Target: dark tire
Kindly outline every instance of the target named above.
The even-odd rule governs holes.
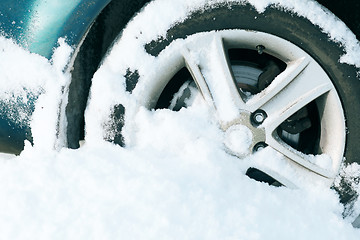
[[[115,39],[133,16],[150,0],[112,0],[106,8],[101,13],[93,24],[79,50],[76,56],[71,73],[72,75],[72,80],[69,87],[68,102],[66,109],[66,116],[67,124],[66,133],[67,147],[75,149],[79,147],[79,141],[84,139],[84,113],[86,106],[92,77],[98,68],[101,61]]]

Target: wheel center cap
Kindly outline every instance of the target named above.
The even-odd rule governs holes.
[[[247,127],[243,125],[237,124],[233,125],[226,130],[225,135],[225,139],[224,143],[227,149],[233,154],[240,157],[245,156],[250,154],[250,147],[252,146],[253,140],[253,135],[251,130]]]

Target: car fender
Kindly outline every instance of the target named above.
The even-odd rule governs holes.
[[[21,0],[17,1],[7,0],[1,0],[3,1],[0,7],[0,30],[3,34],[34,53],[39,54],[50,59],[59,38],[66,38],[67,43],[73,46],[77,46],[95,19],[103,9],[111,0],[54,0],[50,1],[34,0]]]

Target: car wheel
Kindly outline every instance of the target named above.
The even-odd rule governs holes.
[[[260,12],[250,4],[232,2],[200,5],[178,17],[168,15],[157,10],[168,7],[166,1],[155,1],[145,8],[121,33],[103,60],[102,68],[111,73],[108,77],[108,86],[95,75],[91,91],[92,95],[89,105],[89,111],[96,109],[111,117],[110,122],[102,119],[86,119],[87,129],[96,124],[105,126],[103,137],[112,142],[122,145],[127,145],[123,135],[123,127],[135,109],[141,106],[151,109],[167,108],[175,111],[187,106],[187,100],[193,91],[198,91],[215,113],[214,117],[226,136],[236,135],[243,126],[252,134],[249,143],[245,148],[237,149],[229,136],[223,143],[227,152],[240,158],[248,156],[266,147],[272,148],[284,156],[293,170],[305,176],[311,175],[322,179],[330,186],[338,175],[343,161],[347,164],[359,161],[360,150],[357,146],[360,133],[360,128],[357,120],[360,113],[360,83],[357,77],[358,68],[338,61],[344,53],[344,48],[338,43],[331,40],[328,35],[307,19],[279,5],[272,5]],[[298,186],[300,182],[282,169],[262,169],[258,167],[250,167],[246,174],[253,179],[275,185]],[[338,188],[343,203],[348,203],[356,197],[356,193],[347,188],[345,183]],[[178,3],[179,13],[186,8],[186,3]],[[100,92],[108,90],[107,96],[100,99]],[[166,24],[161,24],[161,19],[170,19]],[[320,5],[314,4],[315,8],[321,9]],[[97,73],[104,80],[104,75]]]

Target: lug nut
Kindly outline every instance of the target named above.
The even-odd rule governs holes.
[[[257,152],[258,151],[262,150],[268,146],[265,142],[260,142],[256,144],[253,149],[253,153]]]
[[[258,110],[254,112],[251,116],[251,121],[253,124],[253,125],[257,126],[263,123],[267,117],[267,115],[265,111],[261,110]]]
[[[256,123],[261,123],[265,120],[265,116],[261,113],[256,113],[254,116],[254,121],[255,119]]]

